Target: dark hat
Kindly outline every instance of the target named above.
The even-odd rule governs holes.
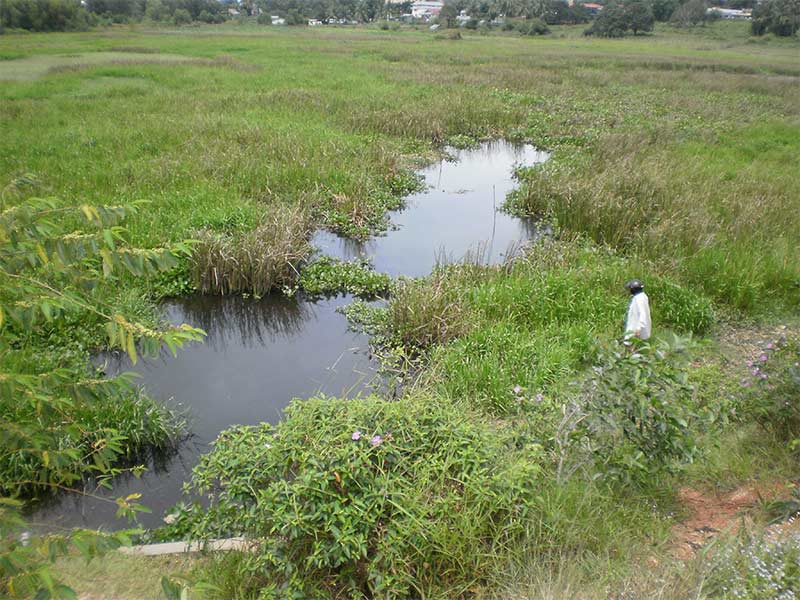
[[[641,290],[645,287],[642,281],[638,279],[634,279],[627,281],[623,286],[630,291]]]

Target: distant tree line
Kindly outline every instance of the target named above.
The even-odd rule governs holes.
[[[308,20],[372,22],[389,17],[398,17],[411,12],[411,0],[400,3],[387,4],[382,0],[246,0],[225,2],[218,0],[84,0],[0,0],[0,28],[16,28],[34,31],[65,31],[84,30],[99,24],[134,22],[145,20],[180,25],[193,22],[220,23],[228,17],[228,8],[237,8],[243,15],[253,17],[259,14],[258,23],[271,24],[271,14],[283,17],[288,25],[305,25]],[[587,23],[593,18],[580,2],[570,6],[562,0],[447,0],[437,21],[448,28],[460,25],[458,18],[462,11],[472,18],[465,24],[474,29],[481,23],[490,23],[499,18],[523,20],[527,23],[506,23],[505,29],[516,29],[527,36],[548,33],[547,25]],[[638,34],[652,31],[656,21],[670,22],[678,26],[692,26],[705,23],[710,17],[707,0],[609,0],[594,20],[585,34],[606,37],[620,37],[629,33]],[[764,0],[756,5],[756,0],[727,0],[726,7],[753,7],[752,33],[757,35],[768,33],[781,36],[795,35],[800,28],[800,0]]]
[[[215,23],[224,21],[228,7],[216,0],[87,0],[83,3],[78,0],[1,0],[0,5],[0,27],[24,29],[34,31],[78,31],[100,24],[133,22],[145,19],[155,21],[182,24],[196,21]]]
[[[298,19],[315,19],[323,21],[340,20],[366,22],[372,22],[390,15],[397,16],[411,12],[411,0],[398,4],[386,5],[383,0],[256,0],[256,4],[266,15],[279,15],[287,19],[287,24],[297,24]]]

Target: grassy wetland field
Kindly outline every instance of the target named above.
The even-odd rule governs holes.
[[[444,147],[501,138],[551,151],[548,163],[518,170],[519,188],[508,197],[505,210],[551,222],[556,235],[496,268],[467,262],[438,268],[427,278],[393,282],[385,309],[355,302],[347,316],[370,332],[388,366],[416,374],[401,399],[295,401],[280,424],[226,431],[196,469],[192,485],[215,498],[209,511],[189,508],[172,527],[174,537],[247,536],[257,541],[254,551],[168,562],[141,558],[102,557],[86,568],[73,556],[56,563],[52,571],[87,597],[151,598],[159,577],[183,571],[169,586],[194,585],[191,597],[660,598],[771,598],[799,587],[797,531],[764,534],[766,524],[798,512],[800,476],[800,329],[800,41],[750,37],[746,23],[720,23],[684,30],[657,27],[655,34],[612,41],[582,37],[582,28],[559,28],[536,40],[501,34],[465,34],[460,40],[423,30],[219,26],[177,29],[113,28],[77,34],[0,35],[0,185],[4,212],[34,197],[56,197],[57,203],[118,205],[147,201],[123,223],[128,241],[146,249],[193,239],[192,253],[167,272],[143,280],[117,274],[100,282],[92,296],[109,309],[156,326],[159,299],[198,291],[257,294],[294,286],[310,254],[309,237],[319,227],[362,240],[386,229],[386,213],[419,185],[412,171],[436,158]],[[79,373],[106,336],[97,312],[77,310],[58,323],[21,330],[6,322],[0,369],[35,375],[60,367]],[[75,407],[69,418],[99,426],[110,418],[130,446],[167,444],[179,426],[154,402],[135,395],[108,412],[89,405]],[[627,301],[621,284],[633,276],[645,279],[658,339],[635,355],[618,346]],[[22,461],[0,454],[0,489],[10,495]],[[765,557],[769,576],[754,568],[753,556]],[[13,296],[0,282],[0,306]],[[692,538],[706,527],[714,540]],[[31,457],[27,468],[50,468]]]

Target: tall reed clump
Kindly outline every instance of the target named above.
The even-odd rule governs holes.
[[[435,270],[427,279],[400,279],[396,284],[391,302],[388,307],[388,325],[396,342],[410,350],[423,350],[434,345],[443,345],[467,333],[470,327],[470,317],[465,305],[459,296],[458,289],[453,283],[453,271],[447,268]]]
[[[301,206],[276,205],[271,207],[260,225],[251,232],[243,234],[221,234],[205,230],[198,233],[192,259],[192,269],[197,288],[204,293],[228,294],[233,293],[252,293],[260,296],[273,289],[294,284],[297,277],[299,266],[311,253],[309,239],[313,226],[309,211]]]

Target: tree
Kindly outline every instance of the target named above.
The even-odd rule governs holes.
[[[703,23],[707,20],[707,8],[704,0],[690,0],[675,10],[670,20],[673,24],[684,27],[694,26],[698,24]]]
[[[51,31],[78,31],[87,29],[90,22],[90,15],[80,4],[78,0],[3,0],[0,4],[0,24],[4,27],[46,32]]]
[[[655,19],[649,3],[644,0],[629,0],[625,2],[614,2],[605,6],[589,29],[585,31],[585,35],[596,35],[602,37],[623,37],[628,30],[632,31],[635,35],[641,32],[652,31]]]
[[[772,33],[778,36],[793,36],[800,28],[800,0],[765,0],[753,10],[751,29],[754,35],[762,35],[766,33]]]
[[[190,24],[192,21],[192,17],[188,10],[182,8],[176,9],[173,15],[173,21],[175,25],[181,25]]]
[[[651,6],[646,0],[633,0],[624,4],[626,17],[628,21],[628,26],[632,31],[635,36],[641,32],[649,32],[653,30],[655,20]]]
[[[655,20],[661,22],[669,21],[673,14],[681,5],[680,0],[653,0],[651,4]]]
[[[453,3],[446,3],[442,8],[439,15],[439,22],[449,28],[457,27],[457,17],[459,12]]]
[[[614,2],[606,5],[595,20],[591,27],[584,33],[587,35],[596,35],[600,37],[623,37],[629,28],[628,21],[624,5],[619,2]]]
[[[548,25],[563,24],[576,24],[588,22],[589,18],[587,11],[579,3],[571,6],[560,0],[551,0],[544,16],[544,20]]]
[[[26,526],[20,514],[24,503],[19,499],[32,489],[68,490],[88,476],[109,477],[122,472],[114,465],[124,456],[128,440],[112,427],[96,431],[80,421],[78,408],[106,399],[113,402],[129,385],[128,379],[93,379],[85,369],[49,368],[27,358],[24,341],[63,324],[71,314],[104,325],[110,345],[123,349],[135,363],[140,354],[157,355],[165,345],[174,351],[188,341],[199,341],[203,332],[185,325],[157,330],[119,314],[101,300],[97,292],[101,283],[111,284],[122,272],[130,276],[145,276],[173,268],[179,257],[189,255],[187,244],[144,250],[127,245],[120,221],[137,210],[137,206],[64,205],[52,199],[12,199],[32,178],[23,176],[5,189],[0,201],[0,473],[0,588],[5,597],[75,598],[70,589],[54,580],[47,568],[50,561],[73,547],[88,557],[130,541],[123,533],[108,536],[84,532],[56,535],[35,536],[25,545],[17,540]],[[138,508],[137,494],[116,501],[121,515],[133,515]]]

